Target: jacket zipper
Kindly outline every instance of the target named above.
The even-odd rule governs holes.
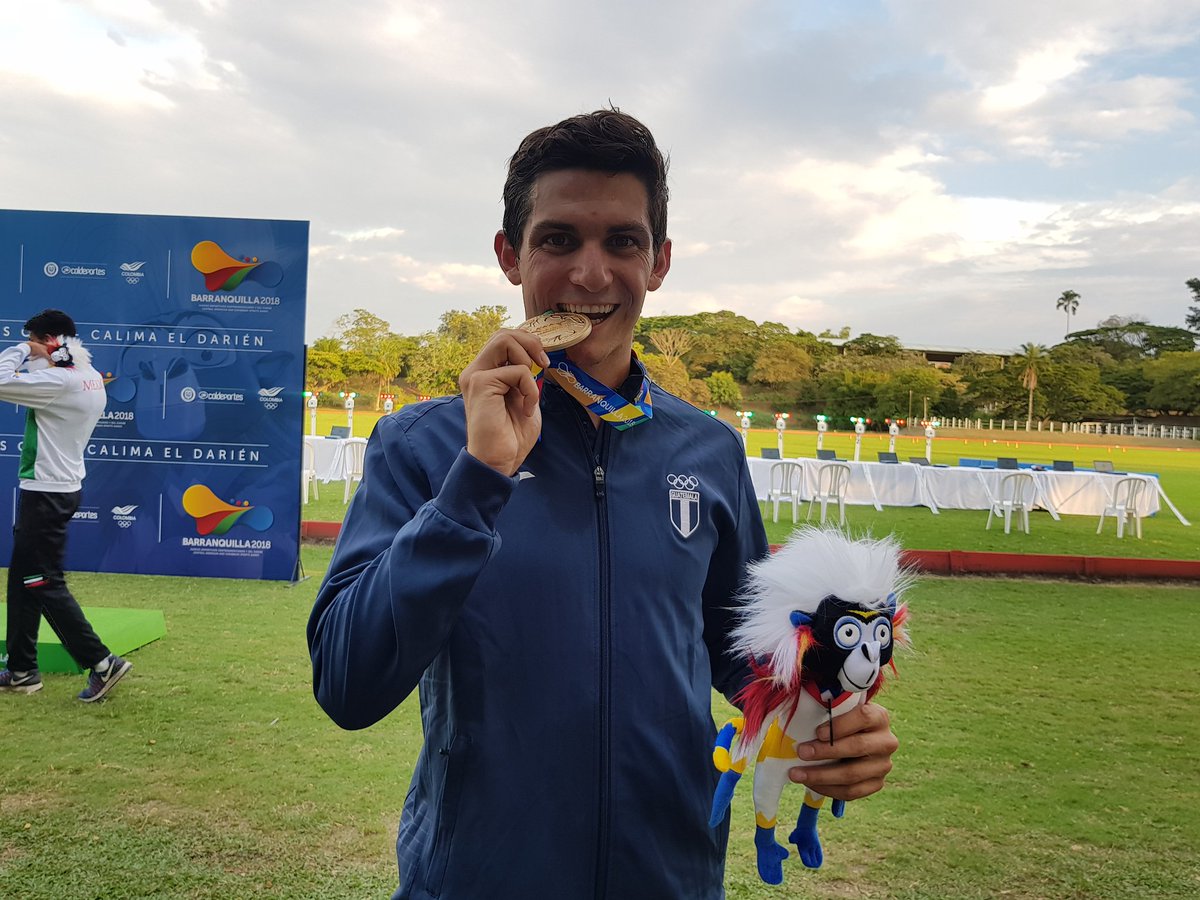
[[[600,759],[597,782],[598,820],[595,890],[596,900],[603,900],[607,894],[610,816],[611,716],[610,706],[611,690],[611,633],[609,590],[610,549],[607,522],[607,483],[605,467],[610,429],[603,423],[593,427],[583,414],[579,421],[592,466],[594,500],[596,504],[598,547],[598,593],[600,629],[599,640],[598,726]]]

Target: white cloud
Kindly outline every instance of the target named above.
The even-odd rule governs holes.
[[[1052,165],[1066,165],[1093,151],[1093,141],[1125,139],[1139,132],[1162,132],[1190,122],[1188,78],[1146,75],[1118,76],[1130,63],[1143,65],[1154,57],[1193,44],[1200,35],[1200,8],[1194,0],[1148,0],[1133,7],[1118,0],[1077,0],[1048,4],[1035,0],[1015,0],[1010,4],[893,4],[897,20],[913,40],[944,56],[958,83],[930,98],[930,109],[944,124],[953,121],[1000,144],[1013,156],[1038,158]]]
[[[1111,140],[1123,138],[1135,132],[1164,132],[1192,121],[1194,117],[1184,107],[1192,92],[1181,78],[1138,76],[1130,79],[1100,83],[1077,93],[1070,103],[1057,104],[1052,112],[1066,130],[1089,140]]]
[[[96,2],[91,9],[54,3],[22,4],[19,11],[9,11],[0,21],[0,72],[40,82],[64,95],[86,97],[94,102],[119,107],[149,106],[168,109],[173,104],[161,88],[176,84],[212,89],[217,83],[206,71],[206,53],[193,36],[169,23],[154,5],[144,0],[130,3]]]
[[[392,227],[376,227],[374,228],[363,228],[347,231],[334,230],[330,233],[352,243],[367,241],[384,240],[405,235],[405,230]]]
[[[840,247],[860,259],[923,259],[936,263],[987,255],[1000,244],[1024,238],[1053,211],[1054,205],[999,197],[954,197],[930,171],[944,158],[913,146],[902,146],[879,159],[865,163],[805,158],[777,172],[750,177],[762,178],[786,191],[812,197],[811,216],[839,223],[835,230],[849,230]]]
[[[793,294],[785,297],[774,304],[771,319],[776,321],[809,323],[806,329],[818,333],[826,327],[831,327],[838,314],[837,308],[827,301],[809,296],[802,296]],[[828,325],[819,325],[815,323],[828,323]]]
[[[737,245],[734,241],[724,240],[710,242],[699,240],[693,240],[688,232],[681,233],[672,227],[672,260],[690,259],[713,255],[726,255],[736,251]]]
[[[1083,59],[1095,45],[1090,40],[1060,40],[1024,53],[1016,60],[1016,70],[1011,79],[1005,83],[988,86],[982,89],[981,105],[984,112],[1003,114],[1030,105],[1043,97],[1052,86],[1082,69],[1085,64]]]
[[[447,263],[423,271],[418,274],[401,279],[432,293],[449,293],[458,291],[469,285],[501,288],[507,292],[509,284],[497,266],[468,265],[456,263]]]

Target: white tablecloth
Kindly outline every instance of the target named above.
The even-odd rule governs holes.
[[[932,509],[988,509],[1009,470],[962,467],[929,467],[906,463],[892,464],[844,461],[852,469],[845,501],[850,504],[885,506],[926,506]],[[1036,506],[1056,514],[1099,516],[1112,497],[1113,487],[1122,476],[1084,471],[1065,472],[1021,470],[1033,475],[1036,492]],[[760,500],[766,500],[770,485],[770,471],[776,460],[749,458],[748,462],[756,494]],[[1158,479],[1148,475],[1134,475],[1148,482],[1139,497],[1138,512],[1140,516],[1154,515],[1160,510]],[[804,474],[801,498],[807,500],[815,493],[819,468],[828,462],[809,457],[781,461],[800,463]]]
[[[365,444],[366,440],[362,438],[341,439],[315,436],[304,436],[305,443],[313,447],[316,455],[316,468],[318,480],[325,482],[344,481],[349,460],[346,450],[347,445],[351,442]]]

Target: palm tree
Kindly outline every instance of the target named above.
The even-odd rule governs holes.
[[[1063,292],[1056,302],[1056,308],[1059,310],[1065,310],[1068,318],[1068,328],[1067,337],[1070,333],[1070,324],[1071,316],[1077,311],[1080,295],[1071,289]]]
[[[1046,347],[1038,344],[1027,343],[1020,346],[1020,354],[1014,357],[1014,362],[1022,368],[1021,384],[1028,390],[1028,408],[1026,430],[1031,430],[1032,422],[1034,392],[1038,384],[1039,371],[1047,361]]]

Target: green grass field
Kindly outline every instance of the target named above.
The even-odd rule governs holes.
[[[1200,559],[1200,442],[1165,442],[1126,438],[1122,444],[1107,443],[1089,435],[1077,437],[1063,434],[986,431],[935,439],[933,462],[955,464],[963,457],[994,459],[998,456],[1015,456],[1025,461],[1050,463],[1053,459],[1067,459],[1089,469],[1095,459],[1112,459],[1119,470],[1157,473],[1168,496],[1192,526],[1184,527],[1163,503],[1160,514],[1144,522],[1144,539],[1116,538],[1114,522],[1109,521],[1103,535],[1096,535],[1097,517],[1063,516],[1057,523],[1045,512],[1035,512],[1031,518],[1031,534],[1004,534],[1002,528],[985,529],[987,511],[945,510],[935,517],[925,508],[886,507],[881,513],[868,506],[848,507],[849,524],[855,531],[879,534],[895,533],[906,548],[939,549],[1169,559]],[[346,514],[341,483],[330,485],[302,509],[302,518],[320,521],[340,521]],[[816,432],[791,431],[785,434],[784,456],[815,456]],[[829,433],[823,444],[844,459],[853,457],[853,433]],[[780,543],[792,529],[790,513],[784,506],[780,524],[770,523],[770,511],[762,504],[770,541]],[[749,454],[757,456],[763,447],[777,447],[775,429],[757,429],[749,433]],[[868,434],[864,436],[861,458],[871,460],[888,447],[888,435]],[[901,458],[925,453],[924,437],[900,437],[896,448]],[[318,417],[318,433],[326,434],[332,424],[345,424],[344,412],[321,410]],[[354,419],[355,433],[367,437],[379,416],[359,411]]]
[[[1166,642],[1200,606],[1200,590],[1193,586],[1095,585],[1018,580],[925,578],[910,594],[915,651],[899,659],[900,678],[883,695],[902,745],[884,793],[849,805],[846,818],[821,822],[827,864],[816,874],[791,861],[783,888],[767,888],[753,874],[750,784],[737,794],[727,883],[731,900],[790,897],[921,898],[1102,898],[1193,897],[1200,893],[1200,768],[1195,765],[1200,719],[1192,709],[1200,684],[1190,645]],[[169,636],[130,655],[136,668],[107,701],[90,707],[73,700],[82,678],[52,675],[39,695],[0,697],[0,897],[39,900],[90,898],[382,898],[395,888],[395,826],[421,737],[415,696],[383,722],[362,732],[342,732],[326,719],[313,701],[303,628],[331,548],[306,546],[303,559],[311,580],[298,584],[87,574],[72,575],[72,587],[85,604],[164,609]],[[785,794],[785,809],[797,809],[799,790]]]

